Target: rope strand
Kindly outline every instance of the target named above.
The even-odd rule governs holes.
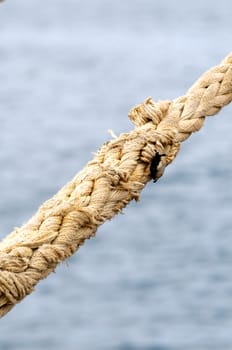
[[[165,167],[173,161],[179,151],[181,142],[187,139],[193,132],[197,131],[202,127],[205,117],[216,114],[221,108],[232,101],[232,53],[223,60],[221,64],[209,70],[188,90],[187,94],[172,101],[153,102],[150,98],[130,111],[129,116],[135,125],[135,129],[131,132],[122,134],[117,138],[105,143],[97,153],[93,160],[55,195],[41,206],[33,217],[21,228],[17,228],[0,243],[0,317],[4,316],[17,303],[33,291],[36,284],[54,270],[58,263],[71,256],[85,240],[95,235],[97,228],[103,223],[119,212],[133,199],[138,200],[141,191],[151,178],[151,163],[154,156],[158,155],[156,159],[157,167],[155,174],[155,181],[162,175]]]

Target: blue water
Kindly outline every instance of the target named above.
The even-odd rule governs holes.
[[[232,2],[228,0],[169,1],[165,0],[127,0],[119,2],[110,0],[46,0],[7,0],[0,4],[0,173],[0,226],[1,238],[28,219],[42,202],[52,195],[81,169],[103,142],[110,138],[107,131],[110,127],[117,134],[134,128],[127,117],[129,109],[150,95],[155,99],[172,99],[184,94],[194,81],[208,68],[219,63],[231,50],[232,14]],[[203,129],[185,142],[176,160],[166,169],[164,177],[156,184],[149,184],[143,192],[139,203],[132,203],[118,216],[100,228],[95,238],[87,242],[70,260],[37,286],[36,290],[0,321],[0,350],[64,350],[203,350],[232,350],[232,218],[231,214],[232,194],[232,109],[229,105],[218,116],[207,119]]]

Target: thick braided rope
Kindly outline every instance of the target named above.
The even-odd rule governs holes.
[[[221,64],[205,73],[191,88],[186,95],[175,100],[155,103],[150,98],[140,105],[131,110],[129,116],[137,128],[129,133],[121,134],[118,138],[105,143],[97,153],[93,160],[53,197],[42,205],[34,216],[21,228],[17,228],[0,243],[0,316],[5,315],[11,308],[28,294],[32,292],[36,284],[54,270],[57,264],[73,254],[86,239],[94,236],[98,226],[118,213],[133,199],[138,200],[140,192],[151,178],[150,167],[152,159],[156,153],[163,154],[157,169],[156,177],[160,178],[164,169],[175,157],[180,147],[180,143],[202,127],[205,117],[216,114],[222,107],[231,102],[232,98],[232,53]]]

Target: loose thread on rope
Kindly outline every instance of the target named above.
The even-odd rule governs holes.
[[[17,228],[0,243],[0,317],[4,316],[17,303],[33,291],[37,283],[55,269],[57,264],[69,257],[83,244],[85,240],[95,235],[97,228],[118,213],[133,199],[138,200],[141,191],[152,178],[155,182],[163,174],[165,167],[173,161],[179,151],[181,143],[202,127],[206,116],[214,115],[224,106],[231,102],[232,98],[232,52],[217,66],[204,73],[200,79],[190,88],[186,94],[172,101],[161,101],[156,103],[150,98],[130,111],[129,117],[136,127],[131,132],[122,134],[118,137],[110,130],[113,140],[106,142],[87,165],[53,197],[41,205],[37,212],[22,228]]]

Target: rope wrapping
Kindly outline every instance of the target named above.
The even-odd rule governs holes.
[[[56,268],[57,264],[69,257],[83,244],[85,240],[94,236],[98,227],[119,212],[133,199],[138,200],[141,191],[151,178],[151,162],[155,155],[161,155],[155,174],[155,181],[162,175],[165,167],[173,161],[179,151],[181,143],[202,127],[206,116],[214,115],[224,106],[232,101],[232,52],[217,66],[208,71],[190,88],[186,94],[172,101],[161,101],[156,103],[150,98],[130,111],[129,117],[136,127],[131,132],[122,134],[117,138],[107,142],[103,145],[92,160],[68,183],[55,195],[41,206],[33,217],[21,228],[17,228],[0,243],[0,317],[4,316],[13,306],[33,291],[36,284]]]

